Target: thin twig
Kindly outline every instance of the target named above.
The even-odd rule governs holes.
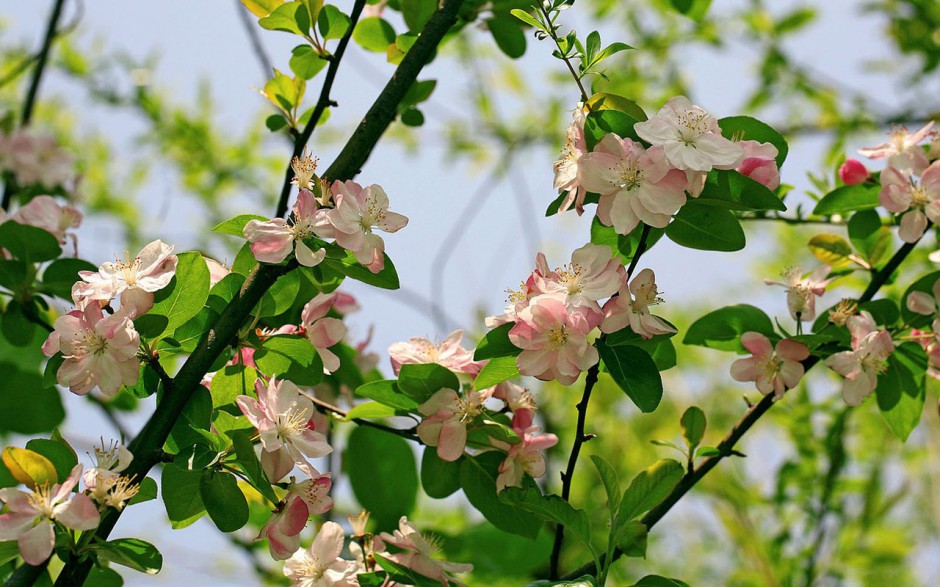
[[[346,420],[356,423],[356,424],[374,428],[411,440],[422,443],[413,429],[398,429],[376,422],[359,418],[348,419],[348,411],[342,409],[334,405],[324,401],[309,393],[303,393],[304,396],[311,400],[317,410],[323,413],[329,413],[337,415]]]
[[[244,8],[244,6],[240,0],[235,0],[234,3],[241,22],[247,34],[254,54],[262,70],[262,80],[271,74],[274,68],[273,63],[264,47],[255,25],[249,16],[249,11]]]
[[[541,2],[537,2],[537,6],[544,17],[551,37],[555,43],[560,55],[564,55],[554,24],[551,22],[551,18],[545,7]],[[581,93],[583,103],[586,105],[589,101],[589,95],[583,85],[580,77],[566,56],[561,57],[576,83]]]
[[[303,131],[295,140],[292,158],[301,156],[304,148],[308,143],[326,108],[335,104],[329,96],[342,59],[351,38],[353,32],[367,0],[356,0],[350,15],[350,23],[347,32],[339,41],[336,51],[330,58],[330,63],[328,67],[320,95],[312,113],[311,117]],[[285,215],[288,209],[287,204],[291,190],[291,182],[294,176],[292,166],[288,165],[285,173],[285,177],[275,214],[277,218]]]

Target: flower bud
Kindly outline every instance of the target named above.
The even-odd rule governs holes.
[[[349,514],[347,517],[352,527],[353,535],[356,537],[363,537],[366,533],[366,526],[371,513],[363,509],[356,515]]]
[[[854,185],[862,183],[870,177],[870,173],[862,163],[855,159],[851,158],[847,158],[838,171],[838,175],[845,185]]]

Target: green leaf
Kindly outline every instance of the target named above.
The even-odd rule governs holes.
[[[442,460],[438,455],[435,447],[425,447],[421,464],[421,483],[427,495],[435,499],[444,499],[460,489],[459,469],[460,465],[459,461],[451,462]]]
[[[166,510],[173,529],[179,529],[190,525],[207,513],[202,500],[200,488],[202,483],[203,471],[194,471],[182,468],[174,464],[169,464],[164,467],[161,477],[161,492]]]
[[[718,123],[723,136],[729,139],[746,140],[751,140],[763,143],[772,143],[777,149],[778,153],[776,160],[778,168],[782,166],[788,154],[788,145],[783,136],[769,125],[751,117],[745,116],[734,116],[720,119]],[[683,0],[691,4],[702,4],[701,0]],[[706,4],[706,9],[710,0]]]
[[[272,114],[265,119],[265,126],[272,132],[276,132],[288,126],[289,122],[283,115],[279,114]]]
[[[695,321],[689,328],[683,340],[683,344],[704,346],[710,348],[743,353],[744,349],[740,342],[740,338],[743,333],[750,331],[758,332],[770,338],[775,337],[773,324],[769,317],[760,309],[750,305],[740,304],[722,308],[709,313]]]
[[[310,80],[328,64],[327,60],[322,58],[311,45],[299,45],[292,50],[292,55],[289,61],[289,67],[294,74],[306,80]]]
[[[25,448],[45,457],[53,464],[59,481],[64,481],[78,462],[76,454],[72,448],[63,442],[47,439],[31,439],[26,443]]]
[[[589,99],[588,104],[591,111],[610,110],[614,110],[622,112],[639,122],[646,121],[648,117],[641,107],[633,101],[616,94],[600,92],[595,94]],[[620,50],[632,48],[620,43],[614,43],[608,49],[615,46]]]
[[[545,29],[541,23],[533,17],[527,12],[521,9],[515,8],[510,10],[510,14],[511,14],[523,22],[539,30],[545,31]]]
[[[363,418],[367,419],[374,418],[385,418],[394,416],[399,414],[399,410],[393,407],[374,401],[370,401],[359,404],[353,407],[347,414],[345,419],[348,421],[358,418]]]
[[[648,530],[647,526],[640,522],[635,521],[631,521],[619,527],[614,539],[616,547],[622,551],[626,556],[633,557],[645,557],[647,546]]]
[[[591,541],[591,532],[590,521],[586,512],[575,508],[559,496],[555,495],[542,495],[537,486],[531,485],[527,487],[506,487],[499,494],[499,498],[505,503],[532,513],[544,520],[565,526],[566,531],[576,536],[592,553],[596,558],[598,554]]]
[[[827,194],[818,202],[813,211],[815,215],[831,216],[836,214],[845,215],[855,211],[875,209],[879,204],[878,195],[881,187],[877,185],[857,184],[837,188]]]
[[[901,441],[906,441],[911,432],[919,423],[922,417],[925,400],[925,372],[928,364],[925,351],[918,343],[909,342],[898,346],[888,359],[888,370],[878,376],[878,382],[875,390],[878,406],[893,432]]]
[[[245,474],[253,487],[258,490],[261,494],[273,504],[277,504],[279,500],[274,492],[255,452],[251,439],[254,434],[254,428],[230,430],[227,434],[231,439],[236,456],[236,462]]]
[[[416,412],[420,403],[400,391],[395,380],[383,380],[381,381],[375,381],[362,385],[355,390],[355,394],[360,397],[371,399],[381,404],[406,412]]]
[[[4,373],[0,380],[0,396],[6,406],[16,406],[16,409],[0,409],[0,433],[14,433],[30,435],[51,431],[65,420],[65,413],[59,392],[52,386],[44,386],[42,377],[39,373],[25,372],[19,369],[13,364],[5,360],[0,363],[0,373]]]
[[[618,528],[659,504],[664,500],[680,481],[684,474],[684,468],[676,460],[665,459],[657,462],[634,477],[622,498],[616,524]]]
[[[8,472],[17,482],[25,484],[31,489],[45,485],[52,485],[64,480],[59,478],[54,464],[46,457],[32,450],[7,445],[0,454],[0,459]]]
[[[339,39],[345,35],[351,24],[350,18],[336,7],[332,5],[327,4],[323,6],[318,15],[317,22],[320,33],[324,40]]]
[[[882,225],[881,218],[876,210],[866,210],[857,212],[849,219],[847,227],[849,239],[864,259],[873,266],[879,262],[887,251],[891,241],[891,232],[889,228]]]
[[[516,357],[523,351],[511,343],[508,336],[509,331],[513,328],[514,323],[510,322],[499,326],[487,333],[477,346],[474,353],[474,360],[481,360],[499,357]]]
[[[258,373],[254,368],[241,364],[227,365],[215,373],[210,384],[210,390],[213,408],[233,404],[239,395],[247,395],[254,390],[254,384],[258,377]]]
[[[20,293],[28,291],[33,285],[35,274],[35,267],[23,261],[0,259],[0,287],[3,287],[15,293]],[[79,279],[75,275],[70,283],[69,281],[67,292],[63,286],[57,291],[65,293],[68,300],[71,300],[70,290],[73,283]],[[60,295],[58,293],[50,292],[56,295]]]
[[[698,204],[693,200],[682,207],[666,229],[666,236],[679,245],[694,249],[730,252],[743,249],[746,244],[745,234],[737,218],[731,211],[706,205]]]
[[[895,302],[890,299],[884,298],[859,304],[858,309],[860,311],[864,310],[870,312],[876,323],[888,327],[895,325],[901,316],[900,310]]]
[[[408,29],[413,32],[418,33],[424,28],[424,26],[437,9],[437,2],[434,0],[401,0],[401,12]]]
[[[194,317],[201,311],[207,300],[209,292],[209,271],[205,261],[201,254],[194,252],[186,252],[178,254],[178,261],[175,275],[167,287],[155,293],[153,306],[147,315],[162,316],[166,317],[168,322],[163,332],[171,333]]]
[[[421,80],[414,83],[409,89],[405,96],[399,104],[410,106],[419,104],[428,100],[432,94],[437,84],[437,80]]]
[[[401,122],[407,126],[414,127],[418,127],[423,125],[425,121],[423,113],[419,110],[417,108],[409,107],[402,112],[400,116]]]
[[[8,342],[17,347],[24,347],[32,345],[34,337],[36,333],[36,325],[26,317],[24,306],[16,300],[10,300],[0,318],[0,330]]]
[[[438,587],[441,583],[438,581],[416,572],[405,566],[397,563],[376,553],[375,559],[381,568],[387,572],[389,578],[397,584],[406,585],[412,585],[416,587]]]
[[[185,405],[181,414],[175,423],[166,442],[166,447],[169,452],[176,453],[182,448],[191,446],[195,444],[204,444],[203,436],[195,430],[208,431],[212,410],[212,400],[209,390],[202,386],[198,386],[189,400]]]
[[[152,478],[146,476],[140,483],[138,493],[127,502],[128,506],[149,501],[156,499],[158,492],[156,481]]]
[[[291,309],[298,301],[298,293],[300,289],[301,280],[298,272],[291,272],[278,278],[275,282],[264,294],[261,301],[254,312],[259,318],[277,316]]]
[[[520,27],[515,19],[507,15],[503,16],[496,16],[485,21],[486,25],[498,47],[504,54],[513,59],[517,59],[524,55],[526,48],[526,39],[525,34]]]
[[[56,259],[46,267],[42,275],[42,286],[43,291],[64,299],[71,300],[71,289],[75,282],[80,280],[79,271],[97,271],[97,267],[84,260],[72,258]]]
[[[394,43],[396,35],[393,27],[386,21],[379,17],[367,17],[358,21],[353,33],[353,40],[365,50],[373,52],[385,53],[388,46]]]
[[[200,488],[201,497],[209,516],[221,532],[232,532],[242,528],[249,520],[249,510],[246,498],[238,486],[236,477],[230,473],[211,471],[202,476]]]
[[[0,225],[0,248],[5,249],[15,258],[30,263],[36,263],[55,259],[62,254],[62,250],[56,237],[46,230],[33,226],[21,224],[13,220],[9,220]]]
[[[361,506],[371,512],[379,530],[389,530],[397,528],[400,517],[411,513],[415,507],[419,484],[417,468],[414,455],[407,441],[399,436],[373,428],[360,426],[355,428],[349,436],[343,456],[343,467],[348,476],[354,495]]]
[[[474,382],[474,387],[479,390],[488,388],[500,383],[513,379],[520,376],[515,357],[508,356],[490,359],[477,376]]]
[[[14,539],[9,541],[0,541],[0,568],[4,567],[7,563],[16,559],[20,556],[18,542]]]
[[[241,0],[242,4],[258,18],[263,18],[267,16],[279,6],[283,4],[284,0]]]
[[[257,220],[263,222],[270,220],[264,216],[253,214],[242,214],[222,222],[212,228],[212,232],[236,236],[244,238],[244,227],[252,220]]]
[[[592,221],[590,229],[590,243],[601,246],[607,245],[611,250],[613,255],[617,256],[622,264],[629,265],[633,255],[634,245],[629,236],[620,235],[612,226],[605,226],[596,215]]]
[[[266,30],[270,30],[286,32],[302,36],[306,34],[308,30],[301,30],[298,26],[298,20],[303,20],[303,18],[298,19],[297,12],[302,10],[307,17],[308,29],[309,27],[309,15],[306,14],[306,8],[299,2],[295,1],[282,4],[276,8],[268,15],[259,20],[259,25]]]
[[[613,520],[619,508],[622,492],[616,470],[613,466],[601,457],[597,455],[591,455],[590,457],[597,470],[605,489],[608,499],[608,504],[611,520]]]
[[[786,211],[786,206],[775,193],[762,184],[734,170],[715,170],[708,174],[706,182],[700,195],[693,203],[703,205],[710,205],[731,210],[754,211],[765,211],[769,210]]]
[[[637,406],[642,412],[647,413],[654,411],[658,406],[662,398],[663,390],[662,381],[657,367],[649,354],[644,350],[633,345],[611,346],[598,339],[596,345],[601,357],[608,372],[617,384]]]
[[[536,537],[543,523],[541,519],[530,513],[502,502],[497,496],[496,481],[500,464],[505,456],[496,452],[486,452],[476,456],[464,455],[460,461],[460,484],[470,503],[491,523],[500,530],[532,539]],[[534,485],[530,478],[523,484]]]
[[[440,365],[433,364],[405,364],[401,366],[397,385],[398,389],[420,404],[424,402],[441,389],[448,389],[459,391],[461,387],[457,376],[450,370]]]
[[[357,262],[354,256],[351,252],[340,249],[340,258],[328,258],[323,262],[328,266],[353,279],[379,288],[393,290],[399,289],[400,285],[398,275],[392,260],[385,253],[385,266],[378,274],[374,273]],[[336,248],[332,246],[327,248],[335,252]]]
[[[123,577],[111,568],[103,566],[94,566],[90,570],[85,583],[97,587],[123,587],[124,583]]]
[[[99,542],[94,545],[99,559],[131,568],[140,572],[152,575],[157,573],[162,569],[163,557],[154,545],[136,538],[122,538],[104,542]]]
[[[300,386],[311,386],[319,384],[323,378],[322,361],[313,346],[306,338],[295,335],[277,335],[268,338],[259,346],[254,355],[254,359],[259,371],[268,376],[274,376],[280,379],[287,379]]]
[[[690,587],[687,583],[674,579],[664,577],[657,575],[647,575],[630,587]]]
[[[584,130],[588,149],[593,150],[597,143],[607,134],[613,133],[622,138],[630,138],[635,141],[641,142],[634,129],[634,125],[642,120],[619,110],[605,109],[591,111],[586,117]]]
[[[680,420],[683,437],[690,451],[693,452],[700,443],[704,435],[707,424],[707,420],[702,410],[695,406],[690,406],[683,414]]]
[[[844,266],[852,261],[848,258],[852,253],[852,249],[848,242],[842,237],[838,235],[826,233],[820,233],[812,237],[808,243],[808,246],[813,255],[823,263],[834,266]]]

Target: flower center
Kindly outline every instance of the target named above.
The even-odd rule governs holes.
[[[51,519],[54,517],[54,510],[51,498],[51,490],[49,484],[44,484],[36,488],[34,492],[27,497],[29,504],[38,511],[40,512],[43,517]]]
[[[472,420],[482,412],[482,406],[479,400],[478,394],[472,392],[465,397],[456,397],[454,412],[460,415],[460,422],[464,423]]]
[[[563,324],[555,324],[549,331],[547,335],[549,347],[552,350],[557,350],[565,346],[568,338],[568,334],[566,330],[566,326]]]
[[[130,260],[129,252],[125,250],[125,258],[116,260],[115,267],[117,275],[129,286],[136,285],[141,265],[141,260],[139,256]]]
[[[911,190],[911,207],[923,209],[931,200],[922,186],[913,186]]]
[[[97,468],[107,469],[109,470],[118,463],[118,457],[117,453],[118,443],[113,441],[108,448],[105,448],[104,442],[102,438],[102,447],[94,446],[95,459],[97,464]]]
[[[373,198],[369,198],[366,209],[361,218],[361,225],[365,233],[372,233],[372,228],[383,222],[386,216],[387,210],[383,207]]]
[[[635,298],[632,304],[634,313],[639,313],[647,309],[648,306],[657,305],[664,302],[663,298],[659,296],[659,292],[654,282],[639,286],[634,294]]]
[[[306,217],[295,218],[295,222],[291,229],[295,241],[306,239],[314,234],[313,230],[315,222],[312,218]]]
[[[310,418],[306,411],[302,409],[298,409],[294,404],[283,413],[276,416],[275,423],[277,434],[280,438],[289,440],[299,435],[306,429]]]
[[[578,264],[569,264],[555,270],[560,282],[566,286],[568,295],[575,295],[582,292],[583,288],[581,281],[583,271],[583,267]]]
[[[698,108],[692,108],[679,115],[678,126],[680,136],[680,140],[688,146],[694,146],[694,142],[708,131],[707,120],[709,116],[706,112]]]
[[[292,183],[303,189],[313,189],[312,181],[317,165],[319,159],[310,157],[305,148],[301,157],[294,157],[291,163],[291,167],[295,176],[291,183]]]
[[[636,160],[621,162],[619,169],[619,176],[620,186],[624,189],[631,191],[637,189],[642,185],[644,177],[643,171],[639,169]]]
[[[106,352],[109,343],[107,338],[91,329],[86,328],[77,334],[73,343],[74,356],[80,357],[90,355],[100,356]]]

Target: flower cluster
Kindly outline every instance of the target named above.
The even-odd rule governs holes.
[[[847,319],[846,325],[852,337],[851,346],[853,350],[836,353],[826,359],[825,364],[845,378],[842,390],[844,401],[851,406],[857,406],[872,393],[877,385],[877,376],[886,370],[886,361],[895,348],[890,332],[883,330],[878,330],[875,320],[869,312],[864,311]]]
[[[757,332],[745,332],[741,338],[741,343],[753,356],[737,360],[731,365],[731,376],[738,381],[754,381],[758,390],[765,395],[774,393],[776,399],[782,398],[786,390],[795,388],[804,374],[804,366],[800,363],[809,357],[809,351],[805,344],[789,339],[782,340],[773,346],[767,337]]]
[[[83,214],[76,208],[67,204],[59,204],[52,196],[44,195],[34,196],[27,204],[20,207],[9,219],[20,224],[33,226],[45,230],[54,236],[63,245],[70,239],[77,251],[77,236],[68,229],[78,228],[83,220]],[[6,221],[6,213],[0,208],[0,222]]]
[[[372,231],[378,229],[392,234],[407,225],[407,217],[388,210],[389,200],[383,189],[374,184],[364,188],[354,181],[337,181],[319,188],[324,192],[318,200],[311,190],[322,185],[314,172],[317,164],[305,152],[302,158],[295,158],[292,166],[295,172],[294,182],[300,189],[290,221],[279,218],[266,221],[252,220],[245,225],[244,234],[256,259],[266,263],[280,263],[293,252],[299,264],[310,267],[317,265],[325,259],[326,251],[323,247],[312,249],[306,240],[312,237],[335,239],[336,244],[352,252],[357,261],[374,273],[379,273],[384,267],[384,240]]]
[[[34,132],[27,128],[20,128],[8,134],[0,133],[0,172],[10,172],[20,186],[39,184],[47,188],[64,187],[75,179],[75,161],[73,156],[61,147],[53,136]]]

